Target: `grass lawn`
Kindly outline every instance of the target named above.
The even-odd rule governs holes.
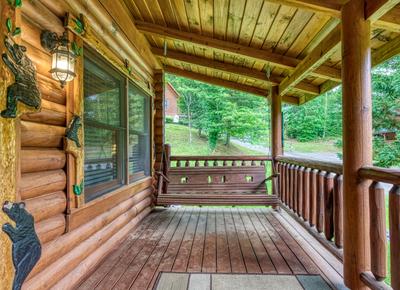
[[[172,124],[168,123],[165,128],[166,143],[171,145],[172,155],[198,155],[202,156],[215,155],[221,155],[225,156],[230,155],[236,156],[245,155],[262,155],[262,153],[234,144],[232,144],[225,146],[222,142],[218,142],[216,149],[212,152],[208,149],[208,140],[204,137],[200,137],[197,130],[192,129],[192,141],[193,142],[189,143],[189,127],[177,124]]]
[[[295,140],[290,139],[286,139],[284,142],[284,150],[287,152],[291,152],[314,153],[322,152],[327,153],[339,153],[341,150],[334,145],[335,141],[336,140],[321,140],[306,142],[299,142]]]

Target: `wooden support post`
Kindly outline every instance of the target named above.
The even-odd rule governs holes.
[[[276,157],[283,154],[282,141],[282,98],[283,97],[279,96],[277,88],[273,87],[271,90],[271,126],[272,130],[271,147],[272,160],[273,158],[272,166],[274,166]],[[279,187],[273,182],[273,187],[272,192],[277,193],[279,198],[281,196],[281,192],[279,192]],[[275,171],[273,167],[273,172],[277,172],[276,167],[275,166]]]
[[[372,161],[372,124],[371,101],[371,60],[370,37],[370,22],[364,19],[364,0],[353,0],[346,3],[342,9],[342,57],[343,109],[343,157],[344,237],[344,278],[346,286],[352,289],[368,289],[359,278],[362,272],[370,270],[369,225],[368,192],[368,181],[358,178],[358,172],[361,167],[371,165]]]
[[[20,157],[19,155],[21,146],[20,139],[20,125],[19,116],[24,112],[30,112],[31,108],[19,103],[16,118],[5,118],[0,115],[0,207],[2,207],[5,201],[15,202],[20,200],[19,190],[18,186],[20,177]],[[5,38],[10,36],[17,45],[21,43],[20,34],[12,37],[12,32],[15,27],[21,27],[21,9],[17,8],[15,9],[10,5],[9,1],[4,0],[0,0],[0,21],[1,25],[0,32],[0,53],[9,54],[5,45]],[[1,231],[0,234],[0,271],[1,275],[0,282],[0,289],[11,289],[14,275],[14,266],[12,260],[12,243],[8,235]],[[14,75],[10,69],[3,60],[0,60],[0,74],[1,78],[0,87],[0,112],[6,109],[7,89],[14,81]],[[0,225],[2,226],[6,223],[14,224],[6,214],[0,208]],[[10,28],[7,28],[7,22]]]

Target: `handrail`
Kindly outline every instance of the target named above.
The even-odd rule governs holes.
[[[186,160],[197,161],[195,160],[202,161],[212,161],[216,160],[221,161],[234,161],[232,160],[239,161],[268,161],[272,160],[271,156],[260,156],[256,155],[252,156],[251,155],[239,156],[195,156],[184,155],[180,156],[171,156],[170,159],[172,161],[179,161]]]
[[[390,169],[373,166],[363,166],[359,171],[359,175],[361,178],[374,180],[374,181],[378,182],[382,182],[389,183],[395,185],[400,185],[400,169]]]
[[[297,157],[291,157],[283,155],[279,155],[281,156],[276,157],[276,160],[280,162],[296,165],[305,167],[310,168],[315,168],[321,170],[338,174],[343,174],[343,168],[342,163],[338,162],[334,162],[320,161],[312,159],[303,158]]]

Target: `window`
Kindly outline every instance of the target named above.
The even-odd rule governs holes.
[[[150,108],[150,102],[149,97],[145,95],[142,91],[136,88],[133,84],[129,83],[128,95],[129,113],[129,145],[128,149],[129,159],[129,172],[130,182],[150,175],[150,136],[149,132]]]
[[[150,146],[150,115],[151,111],[150,102],[150,97],[120,73],[115,70],[97,54],[85,48],[84,65],[84,151],[85,159],[84,170],[85,202],[90,201],[127,183],[139,180],[151,175]]]
[[[120,186],[124,183],[124,171],[123,160],[125,128],[124,116],[122,110],[124,103],[124,78],[115,71],[111,66],[99,59],[99,57],[90,51],[85,50],[84,69],[84,142],[85,159],[84,172],[85,200],[89,201],[103,194]]]

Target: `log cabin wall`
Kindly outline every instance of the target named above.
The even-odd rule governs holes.
[[[28,210],[34,217],[36,230],[42,245],[42,256],[23,285],[23,289],[47,289],[53,287],[57,289],[67,289],[73,287],[89,271],[114,247],[150,212],[153,201],[152,175],[143,179],[121,187],[85,204],[82,198],[74,196],[71,188],[75,178],[73,162],[69,162],[72,157],[66,152],[64,140],[67,126],[71,118],[70,98],[75,98],[81,87],[77,89],[72,84],[62,88],[59,83],[52,78],[49,72],[51,65],[51,55],[41,46],[40,37],[42,29],[50,29],[60,34],[64,30],[62,19],[67,12],[78,14],[62,1],[43,1],[23,2],[21,20],[21,42],[27,49],[27,54],[37,68],[37,79],[42,98],[42,108],[40,112],[22,114],[20,124],[21,145],[20,150],[21,177],[18,185],[20,200],[25,202]],[[152,73],[139,84],[142,88],[147,85],[148,93],[152,94]],[[116,62],[125,63],[119,54],[113,54],[110,58]],[[81,59],[76,78],[82,80],[83,67]],[[108,52],[108,47],[102,39],[103,45]],[[157,77],[157,87],[161,79]],[[139,79],[133,75],[133,80]]]

